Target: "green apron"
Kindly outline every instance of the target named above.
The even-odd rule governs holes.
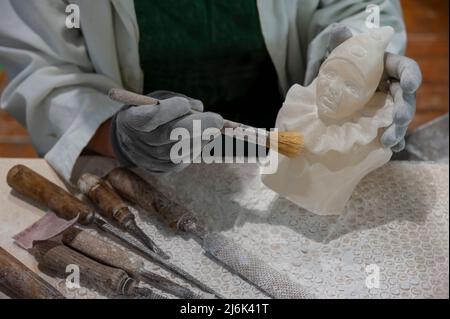
[[[167,90],[185,94],[203,101],[206,111],[216,112],[228,119],[263,128],[273,127],[277,113],[282,103],[276,72],[266,48],[261,30],[256,0],[134,0],[140,32],[140,60],[144,75],[144,92],[149,93],[156,90]]]

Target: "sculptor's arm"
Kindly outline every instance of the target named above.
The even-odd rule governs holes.
[[[99,126],[119,110],[122,105],[110,100],[106,94],[109,88],[120,86],[109,78],[95,72],[90,60],[82,32],[76,29],[67,29],[60,19],[65,13],[65,1],[56,2],[48,0],[34,1],[5,1],[0,1],[0,61],[5,67],[8,76],[9,84],[2,93],[1,106],[27,128],[35,148],[65,179],[69,180],[74,163],[89,142]]]
[[[110,135],[111,119],[109,119],[102,124],[100,126],[92,138],[87,146],[87,149],[101,155],[114,158],[115,156],[111,143],[110,139]]]
[[[35,148],[63,178],[69,181],[75,162],[85,148],[107,156],[115,155],[122,165],[139,166],[154,172],[166,172],[185,167],[185,163],[174,163],[171,157],[172,141],[170,132],[183,132],[183,138],[194,138],[195,121],[201,122],[201,129],[216,128],[219,133],[223,120],[219,115],[207,112],[196,112],[192,115],[192,110],[203,111],[202,102],[168,92],[159,92],[160,105],[146,105],[125,109],[122,104],[111,100],[106,93],[112,88],[121,86],[119,77],[102,75],[93,64],[94,51],[89,51],[85,35],[96,30],[67,29],[60,18],[65,16],[66,2],[49,0],[33,1],[24,1],[2,0],[0,4],[0,62],[4,64],[10,81],[2,95],[1,105],[23,125],[27,128]],[[97,34],[99,41],[104,35],[104,30]],[[194,148],[189,148],[190,153],[183,156],[194,155]],[[107,44],[100,40],[102,46]]]

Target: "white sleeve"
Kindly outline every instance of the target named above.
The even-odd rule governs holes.
[[[319,5],[310,22],[306,38],[307,43],[303,47],[307,48],[306,57],[306,67],[305,82],[309,82],[314,78],[317,67],[320,63],[326,52],[331,30],[334,23],[339,23],[348,26],[351,30],[353,34],[364,32],[366,28],[366,21],[369,15],[366,11],[366,7],[371,4],[379,6],[380,12],[380,26],[390,26],[394,28],[395,34],[390,44],[387,49],[387,51],[399,54],[404,54],[406,43],[406,34],[400,2],[397,0],[338,0],[321,0]]]
[[[121,85],[101,74],[96,73],[91,63],[81,30],[65,28],[66,15],[65,10],[67,3],[63,1],[42,0],[38,1],[21,1],[3,0],[0,4],[0,62],[4,65],[9,82],[2,94],[0,105],[20,122],[29,132],[34,146],[40,156],[44,156],[59,174],[67,180],[70,180],[72,169],[78,157],[90,140],[99,126],[119,109],[121,105],[110,100],[106,94],[109,88]]]

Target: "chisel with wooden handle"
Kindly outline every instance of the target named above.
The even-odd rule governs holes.
[[[78,216],[78,222],[83,225],[89,225],[94,224],[102,230],[122,240],[131,245],[135,244],[130,237],[126,238],[122,235],[120,231],[97,216],[96,212],[93,209],[71,194],[31,169],[23,165],[16,165],[10,169],[7,175],[7,182],[9,186],[19,193],[37,202],[46,206],[52,211],[60,217],[70,221]]]
[[[63,233],[62,242],[68,246],[104,264],[117,268],[122,269],[134,278],[138,279],[152,286],[178,297],[186,299],[193,299],[212,298],[212,295],[204,296],[193,292],[189,289],[178,284],[157,274],[144,270],[144,263],[138,256],[130,252],[120,248],[108,242],[96,235],[76,227],[72,227]]]
[[[269,296],[275,298],[292,298],[296,299],[313,298],[303,287],[289,279],[290,278],[271,267],[260,258],[246,250],[233,241],[220,234],[207,232],[191,212],[151,185],[145,180],[130,170],[122,168],[115,168],[105,177],[108,181],[123,197],[149,211],[155,212],[174,229],[194,234],[199,240],[204,250],[210,255],[227,266],[247,281]]]
[[[139,297],[153,299],[163,299],[165,298],[153,292],[151,289],[139,287],[137,281],[130,277],[124,270],[104,265],[62,244],[48,240],[36,243],[31,251],[33,255],[39,263],[39,267],[56,272],[59,276],[64,277],[67,275],[66,270],[68,265],[76,265],[79,269],[80,281],[86,284],[91,285],[108,293],[113,293],[119,295],[134,297]]]
[[[7,184],[19,193],[36,201],[46,206],[60,217],[69,220],[73,219],[79,216],[78,222],[83,225],[87,225],[94,224],[100,229],[114,236],[130,247],[135,249],[142,253],[145,257],[196,286],[206,292],[214,295],[219,298],[223,298],[221,295],[179,267],[171,263],[154,252],[133,237],[119,230],[112,225],[97,217],[95,212],[87,205],[71,194],[31,169],[23,165],[16,165],[9,170],[7,177]]]
[[[127,231],[139,240],[146,246],[162,257],[168,259],[168,255],[164,253],[144,231],[136,225],[135,217],[126,204],[114,190],[99,177],[93,174],[85,173],[78,179],[78,186],[81,192],[88,197],[91,201],[95,203],[99,209],[100,214],[104,217],[117,222],[123,229]]]
[[[28,268],[7,251],[0,247],[0,290],[8,296],[12,298],[29,299],[64,299],[65,297],[55,288]]]

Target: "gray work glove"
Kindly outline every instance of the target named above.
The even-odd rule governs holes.
[[[223,119],[220,115],[209,112],[202,113],[203,105],[201,101],[189,98],[183,95],[165,91],[158,91],[148,95],[161,101],[158,105],[126,106],[113,117],[111,128],[111,142],[116,156],[121,164],[125,166],[134,166],[141,167],[151,172],[160,173],[166,173],[180,170],[187,166],[185,163],[173,163],[170,157],[170,151],[172,146],[179,141],[170,140],[170,133],[177,128],[183,128],[189,131],[192,152],[192,138],[201,138],[193,135],[193,120],[200,120],[202,131],[208,128],[214,128],[221,129],[223,125]],[[202,146],[208,142],[202,140]]]
[[[399,152],[403,150],[405,146],[405,135],[408,127],[414,116],[416,108],[416,92],[422,82],[422,74],[419,65],[413,60],[407,57],[387,52],[386,51],[384,74],[378,89],[387,91],[389,90],[394,100],[394,117],[393,124],[387,128],[381,137],[381,142],[384,147],[391,148],[395,152]],[[353,35],[348,27],[338,24],[331,30],[330,39],[327,48],[328,53]],[[314,66],[314,70],[305,82],[309,83],[317,76],[321,63],[317,64],[319,65]]]

